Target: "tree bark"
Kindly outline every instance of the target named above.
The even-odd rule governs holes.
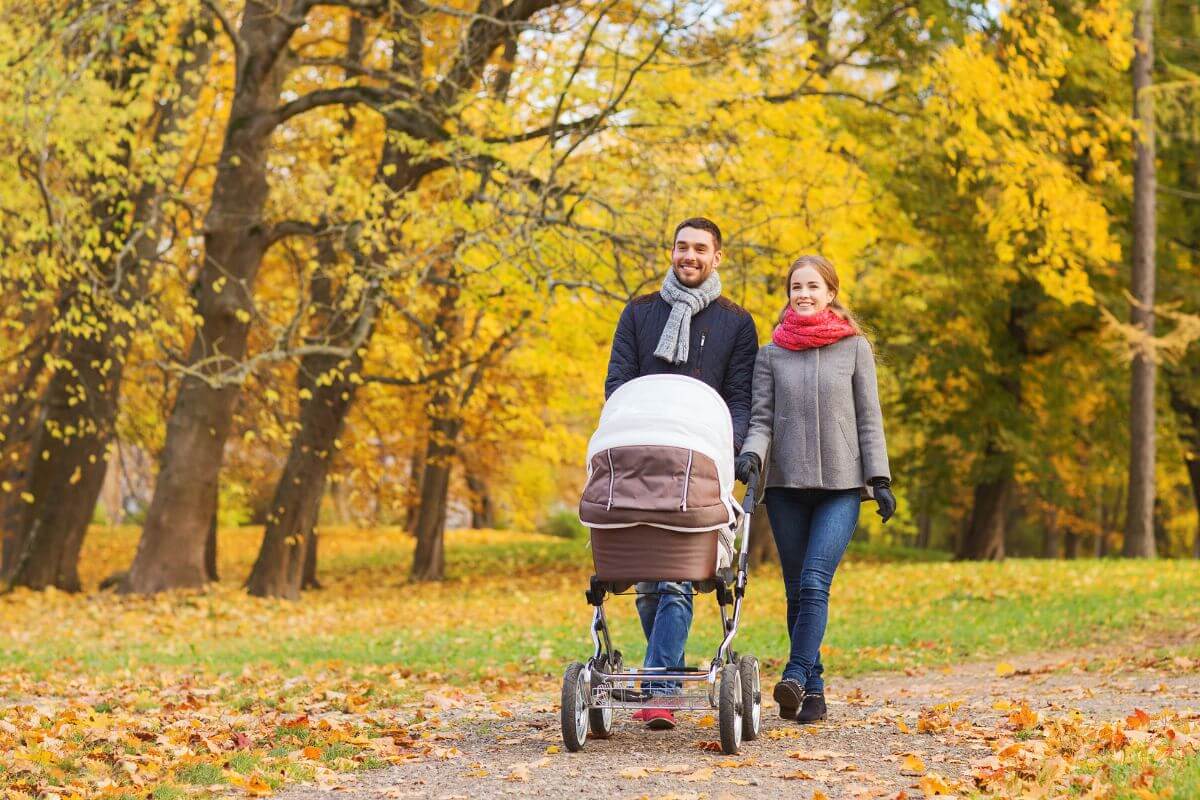
[[[112,339],[121,329],[111,326],[92,338],[71,337],[64,355],[71,367],[60,367],[49,384],[46,397],[47,412],[31,450],[28,489],[36,501],[28,505],[18,527],[20,547],[8,581],[9,585],[41,589],[51,586],[70,592],[79,592],[78,562],[80,550],[103,482],[123,365],[123,351],[115,359]],[[70,428],[79,431],[71,436],[63,432]]]
[[[298,599],[303,586],[309,543],[317,523],[330,465],[336,450],[336,440],[343,430],[346,415],[354,399],[356,386],[349,378],[361,372],[361,358],[356,352],[349,364],[340,363],[336,356],[316,356],[302,360],[301,375],[312,397],[302,404],[300,429],[294,437],[287,461],[275,491],[260,551],[247,583],[248,592],[254,596]],[[319,386],[318,377],[334,374],[340,365],[342,376]]]
[[[1058,525],[1058,510],[1052,510],[1043,514],[1043,540],[1042,557],[1048,559],[1055,559],[1059,558],[1062,541],[1062,533]]]
[[[1135,50],[1133,68],[1134,114],[1138,127],[1135,143],[1132,275],[1133,306],[1131,310],[1131,323],[1148,338],[1154,334],[1156,219],[1155,117],[1151,90],[1154,58],[1153,43],[1154,0],[1140,0],[1135,21]],[[1156,553],[1153,518],[1155,502],[1155,365],[1153,353],[1148,344],[1136,348],[1132,366],[1130,439],[1129,500],[1123,554],[1127,557],[1154,557]]]
[[[219,576],[217,563],[218,545],[218,509],[214,507],[205,546],[205,565],[206,579],[210,582],[219,582]]]
[[[462,422],[444,415],[451,402],[448,389],[439,389],[431,406],[437,410],[431,422],[427,442],[425,464],[421,482],[421,492],[415,527],[417,543],[409,579],[416,581],[443,580],[445,572],[444,536],[450,473],[458,434]]]
[[[1064,558],[1068,560],[1076,560],[1079,555],[1080,536],[1072,529],[1070,529],[1065,533],[1064,540]]]
[[[465,481],[471,496],[471,528],[476,529],[490,529],[495,527],[495,516],[493,502],[486,481],[475,472],[465,469]]]
[[[318,547],[320,539],[317,527],[314,526],[308,533],[308,537],[301,586],[301,590],[318,590],[323,588],[317,577],[318,553]]]
[[[1015,485],[1011,462],[1007,462],[1000,476],[981,481],[975,486],[971,516],[957,558],[969,560],[1003,560],[1005,556],[1005,538],[1009,508]]]
[[[268,190],[266,175],[267,150],[284,72],[280,60],[289,39],[305,20],[293,3],[278,4],[248,0],[238,34],[244,51],[204,228],[204,257],[193,289],[201,322],[190,348],[186,368],[169,421],[156,484],[138,548],[122,591],[147,595],[171,588],[201,587],[205,582],[204,544],[239,385],[228,373],[240,365],[246,353],[254,281],[272,234],[262,217]]]

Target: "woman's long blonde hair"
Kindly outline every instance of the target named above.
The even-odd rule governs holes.
[[[829,306],[832,311],[850,323],[858,335],[865,335],[863,329],[851,313],[839,300],[840,282],[835,268],[831,262],[822,256],[813,254],[799,256],[791,265],[786,276],[785,287],[785,295],[787,300],[780,316],[780,323],[790,304],[790,287],[792,277],[797,270],[807,267],[811,267],[817,270],[828,287],[835,295]]]

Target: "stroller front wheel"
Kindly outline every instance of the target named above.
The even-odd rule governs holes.
[[[599,739],[607,739],[611,737],[613,730],[613,709],[609,706],[599,708],[590,708],[588,712],[589,729],[593,737]],[[607,655],[602,655],[595,665],[605,671],[609,671],[611,665]]]
[[[589,721],[588,697],[589,691],[583,680],[583,664],[574,661],[565,671],[562,688],[560,717],[563,741],[568,751],[577,752],[584,748]]]
[[[722,753],[728,755],[737,754],[743,737],[743,701],[741,676],[736,662],[723,665],[719,678],[718,718]]]

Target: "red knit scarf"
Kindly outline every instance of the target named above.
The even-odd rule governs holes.
[[[781,323],[775,327],[771,340],[777,345],[788,350],[804,350],[824,346],[856,334],[854,327],[846,320],[828,308],[816,314],[810,315],[798,315],[790,305],[784,313]]]

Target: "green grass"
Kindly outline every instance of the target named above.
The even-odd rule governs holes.
[[[178,780],[186,784],[206,786],[225,782],[224,774],[218,766],[208,763],[198,763],[183,767],[176,771],[176,776]]]
[[[1185,800],[1200,797],[1200,752],[1178,758],[1168,758],[1143,750],[1125,750],[1123,761],[1105,761],[1102,767],[1116,790],[1112,800],[1144,800],[1149,795],[1138,792],[1138,788],[1150,790],[1149,796]],[[1149,787],[1137,786],[1145,770],[1151,770],[1152,781]]]
[[[327,535],[322,545],[321,576],[327,587],[294,603],[249,598],[240,588],[240,577],[255,554],[256,533],[240,529],[222,534],[224,582],[206,592],[145,599],[100,594],[70,595],[17,592],[0,598],[0,660],[38,675],[66,670],[106,673],[147,664],[236,672],[253,663],[291,674],[332,661],[342,669],[380,665],[441,681],[468,683],[487,676],[516,674],[555,677],[568,661],[590,656],[589,609],[583,596],[591,566],[586,542],[507,532],[450,533],[447,554],[449,580],[432,584],[407,583],[412,539],[391,529]],[[1121,640],[1150,631],[1194,628],[1200,621],[1200,569],[1193,561],[1011,560],[1001,563],[949,563],[946,554],[856,542],[833,583],[825,659],[828,675],[924,667]],[[777,668],[787,655],[784,590],[778,568],[767,565],[752,574],[736,648],[757,655],[768,669]],[[645,645],[631,597],[613,597],[607,604],[615,642],[630,663],[640,660]],[[712,658],[720,632],[714,595],[698,595],[688,654],[692,664]],[[116,531],[103,543],[118,564],[136,545],[136,531]],[[246,698],[234,704],[246,711],[259,704],[287,709],[287,696]]]

